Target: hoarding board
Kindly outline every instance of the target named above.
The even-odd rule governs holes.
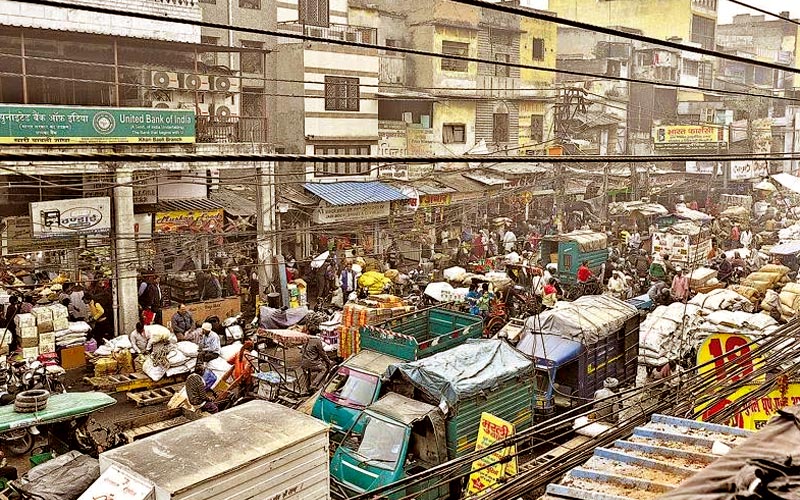
[[[653,133],[654,145],[656,149],[713,149],[719,147],[726,147],[729,141],[728,136],[728,129],[722,126],[708,125],[674,125],[670,126],[661,126],[654,128]]]
[[[103,234],[109,234],[111,227],[111,202],[109,197],[94,197],[30,203],[30,210],[33,238],[59,238]]]

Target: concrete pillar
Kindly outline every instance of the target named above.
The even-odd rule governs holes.
[[[115,286],[118,311],[116,326],[118,335],[131,333],[138,319],[138,294],[136,261],[137,249],[136,242],[133,236],[135,223],[134,219],[133,188],[131,184],[133,180],[133,172],[130,166],[124,165],[117,165],[115,169],[115,178],[116,186],[113,191],[114,205],[114,244],[116,268],[116,278]]]

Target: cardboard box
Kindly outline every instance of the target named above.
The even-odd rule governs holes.
[[[25,359],[34,359],[38,357],[39,353],[39,348],[37,347],[29,347],[27,348],[22,348],[22,357]]]
[[[47,344],[55,344],[55,333],[40,333],[39,338],[39,343],[40,345]],[[53,352],[55,351],[50,351]]]
[[[52,321],[53,317],[52,310],[47,307],[34,307],[30,312],[35,316],[37,324],[39,324],[43,322]]]
[[[18,333],[21,338],[34,338],[38,339],[39,334],[38,329],[35,325],[31,326],[22,327],[18,328]]]
[[[24,314],[17,314],[14,318],[15,323],[18,328],[25,327],[36,327],[36,318],[32,314],[26,313]]]
[[[68,319],[68,311],[67,307],[61,304],[52,304],[47,307],[51,310],[52,314],[53,320],[58,319]]]
[[[37,329],[39,334],[46,333],[54,332],[54,325],[52,320],[46,320],[48,321],[39,322],[37,325]]]
[[[29,337],[24,337],[20,339],[20,343],[21,347],[26,348],[38,347],[39,343],[39,341],[38,337],[33,338]]]
[[[12,338],[12,334],[9,330],[2,328],[0,328],[0,345],[7,346],[11,343]]]
[[[53,327],[54,331],[59,331],[68,330],[69,328],[69,322],[68,318],[62,318],[58,317],[60,318],[54,318],[53,321]]]
[[[59,350],[60,364],[64,369],[70,369],[85,366],[86,362],[85,349],[83,345],[70,347]]]
[[[41,343],[40,341],[39,350],[39,354],[55,353],[56,351],[56,347],[55,342],[51,343]]]

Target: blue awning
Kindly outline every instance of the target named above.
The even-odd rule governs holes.
[[[374,181],[372,182],[345,182],[323,183],[308,183],[304,184],[305,189],[332,205],[338,206],[388,202],[408,199],[409,197],[388,185],[381,182]]]

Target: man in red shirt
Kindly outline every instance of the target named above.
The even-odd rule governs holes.
[[[579,268],[577,272],[577,281],[580,283],[584,283],[588,282],[593,275],[592,271],[588,268],[588,261],[584,261]]]

